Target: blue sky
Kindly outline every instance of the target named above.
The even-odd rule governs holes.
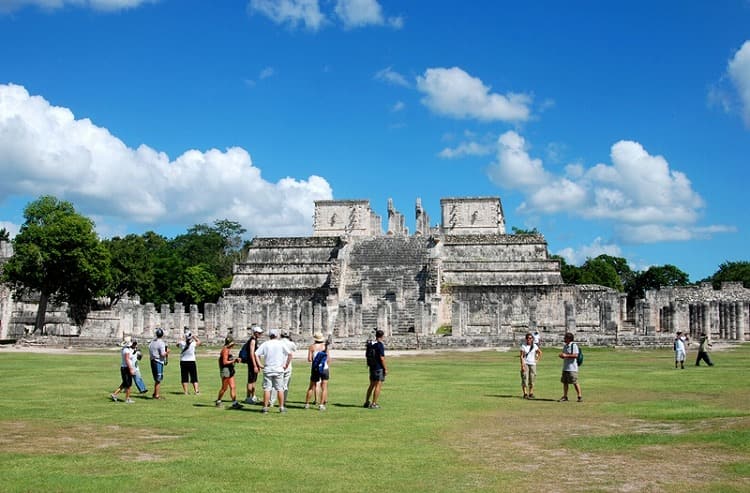
[[[550,250],[575,264],[602,253],[623,257],[638,271],[653,265],[674,264],[696,281],[712,274],[723,261],[748,260],[747,184],[750,173],[750,0],[691,1],[559,2],[328,0],[0,0],[0,225],[16,234],[25,204],[46,193],[72,202],[78,211],[93,219],[102,237],[153,230],[172,238],[194,224],[226,218],[240,222],[251,236],[306,235],[311,232],[314,199],[370,199],[372,208],[385,218],[389,197],[414,231],[414,204],[419,197],[434,226],[440,221],[440,197],[500,196],[508,227],[536,228],[546,236]]]

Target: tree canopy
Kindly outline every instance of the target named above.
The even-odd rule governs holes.
[[[750,261],[726,261],[720,265],[718,269],[709,279],[713,284],[717,289],[722,282],[742,282],[745,288],[750,288]]]
[[[81,324],[91,307],[94,299],[102,294],[110,281],[109,255],[97,235],[92,221],[76,212],[72,204],[50,196],[44,196],[26,206],[24,213],[25,221],[13,241],[14,254],[4,266],[3,276],[16,290],[18,294],[39,293],[40,301],[34,331],[43,330],[47,301],[69,302],[72,319]]]

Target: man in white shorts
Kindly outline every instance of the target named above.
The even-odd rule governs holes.
[[[288,345],[283,342],[279,337],[279,333],[278,329],[271,329],[269,332],[269,340],[264,343],[257,349],[256,354],[262,362],[263,374],[264,406],[262,412],[267,414],[269,406],[271,391],[274,388],[277,392],[279,403],[279,410],[282,414],[286,412],[284,393],[284,373],[291,363],[293,354]]]

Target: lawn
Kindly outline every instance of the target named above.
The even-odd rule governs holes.
[[[167,366],[162,402],[136,395],[134,404],[113,403],[107,396],[119,382],[119,356],[116,351],[80,354],[0,353],[0,491],[222,491],[419,492],[506,491],[513,492],[626,491],[681,492],[693,487],[706,491],[750,491],[750,344],[713,353],[716,366],[674,370],[671,350],[586,349],[586,359],[580,373],[585,402],[556,402],[561,394],[559,348],[545,348],[533,402],[521,399],[518,356],[516,350],[391,357],[380,410],[362,409],[368,379],[364,360],[332,360],[329,410],[302,409],[309,370],[304,362],[296,360],[288,413],[262,415],[260,406],[245,405],[242,410],[219,409],[212,405],[220,384],[214,350],[198,349],[202,395],[181,395],[177,360]],[[245,367],[238,368],[239,396],[244,397]]]

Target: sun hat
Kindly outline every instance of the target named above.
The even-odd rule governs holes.
[[[319,332],[317,332],[313,334],[314,341],[318,343],[321,343],[325,341],[323,334]]]
[[[224,346],[226,347],[230,346],[234,344],[234,340],[232,336],[231,335],[227,335],[224,342]]]
[[[132,342],[131,340],[131,336],[126,336],[123,339],[122,343],[121,341],[121,347],[124,347],[131,346]]]

